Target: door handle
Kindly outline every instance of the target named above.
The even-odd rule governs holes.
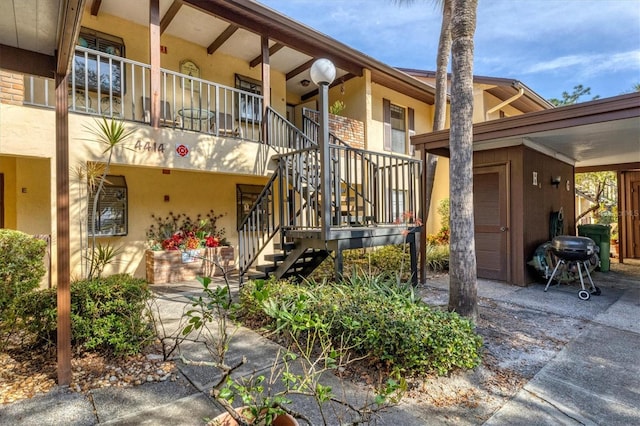
[[[506,232],[508,229],[508,228],[503,226],[503,227],[500,228],[501,233],[502,232]]]

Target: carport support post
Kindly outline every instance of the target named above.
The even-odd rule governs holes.
[[[71,382],[72,377],[71,370],[71,331],[70,310],[71,306],[70,287],[70,257],[69,216],[69,160],[68,137],[68,94],[67,75],[56,74],[56,85],[55,89],[56,99],[56,181],[57,271],[57,345],[58,386],[68,386]]]

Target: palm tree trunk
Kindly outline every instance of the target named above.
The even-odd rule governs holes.
[[[444,130],[446,122],[447,100],[447,83],[448,63],[451,52],[451,0],[443,0],[443,15],[437,55],[437,60],[435,80],[435,105],[434,112],[433,131]],[[426,169],[425,213],[424,222],[428,220],[438,158],[435,154],[427,154]]]
[[[443,15],[436,62],[435,91],[435,101],[433,131],[445,129],[447,104],[447,80],[448,64],[451,48],[451,33],[450,29],[451,15],[451,0],[436,0],[443,7]],[[425,169],[423,180],[424,193],[422,210],[423,222],[425,227],[420,238],[421,252],[420,276],[422,281],[426,281],[426,235],[427,231],[426,227],[430,214],[430,210],[438,159],[438,156],[424,152],[422,152],[422,159]]]
[[[453,9],[451,26],[452,38],[452,79],[451,102],[450,159],[450,221],[451,225],[450,244],[450,263],[449,274],[450,282],[449,309],[475,320],[477,316],[477,278],[474,233],[473,198],[473,54],[474,44],[473,40],[476,24],[477,0],[452,0]]]

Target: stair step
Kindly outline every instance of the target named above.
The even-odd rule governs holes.
[[[265,274],[269,274],[275,271],[277,268],[278,267],[273,264],[268,264],[264,265],[257,265],[256,268],[259,271],[264,273]]]
[[[275,262],[279,262],[283,261],[286,257],[287,256],[283,253],[275,253],[273,254],[269,254],[264,256],[264,259],[267,261]]]
[[[295,247],[295,243],[291,242],[289,242],[284,244],[284,249],[280,243],[274,243],[273,248],[274,246],[274,250],[285,251],[283,250],[289,251],[293,250]]]

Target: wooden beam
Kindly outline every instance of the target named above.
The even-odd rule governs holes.
[[[57,366],[58,386],[68,386],[71,382],[72,377],[71,368],[71,323],[70,268],[70,249],[69,190],[69,157],[68,102],[68,87],[66,75],[57,74],[55,82],[56,107],[55,111],[56,129],[55,127],[56,147],[55,161],[56,169],[56,214],[57,288]]]
[[[91,10],[90,12],[92,16],[97,16],[99,12],[100,7],[101,7],[102,0],[93,0],[93,2],[91,6]]]
[[[226,28],[220,36],[219,36],[208,46],[207,51],[208,54],[212,54],[224,44],[240,27],[237,25],[231,24]]]
[[[163,34],[172,21],[175,17],[183,4],[183,0],[174,0],[170,7],[166,13],[162,18],[160,24],[160,34]]]
[[[57,47],[57,52],[56,75],[66,75],[69,68],[75,51],[75,47],[78,37],[80,31],[82,14],[85,6],[85,0],[68,0],[65,4],[65,9],[62,16],[61,25]]]
[[[272,56],[281,49],[285,47],[284,45],[279,43],[275,43],[270,49],[269,47],[269,54],[270,58]],[[250,67],[252,68],[256,66],[262,62],[262,54],[250,61]]]
[[[150,64],[150,108],[151,124],[154,129],[159,128],[160,109],[161,101],[160,97],[161,95],[160,44],[160,15],[159,0],[149,0],[149,10]]]
[[[336,79],[329,87],[330,88],[340,85],[349,80],[356,77],[357,76],[355,76],[351,74],[345,74],[345,75]],[[301,96],[301,101],[305,101],[312,98],[318,94],[319,93],[318,89],[315,89]]]
[[[294,77],[308,69],[309,69],[316,59],[314,58],[297,67],[293,70],[286,74],[285,78],[288,80]]]
[[[614,171],[618,172],[632,170],[640,170],[640,162],[634,162],[630,163],[613,164],[607,165],[595,166],[575,167],[575,173],[584,173],[606,171]]]
[[[244,0],[240,1],[210,0],[182,0],[187,4],[203,12],[231,23],[236,23],[242,28],[255,34],[268,36],[270,40],[279,42],[313,58],[326,57],[332,61],[336,67],[358,76],[362,76],[362,66],[352,58],[352,50],[340,51],[343,45],[336,45],[335,55],[329,55],[326,51],[333,51],[333,45],[328,45],[326,40],[319,40],[315,32],[310,36],[306,33],[310,30],[300,28],[299,24],[295,24],[293,29],[290,24],[294,21],[270,12],[266,15],[256,12],[261,6]]]
[[[14,47],[0,44],[0,68],[21,73],[36,75],[48,78],[53,78],[56,67],[56,57]]]

